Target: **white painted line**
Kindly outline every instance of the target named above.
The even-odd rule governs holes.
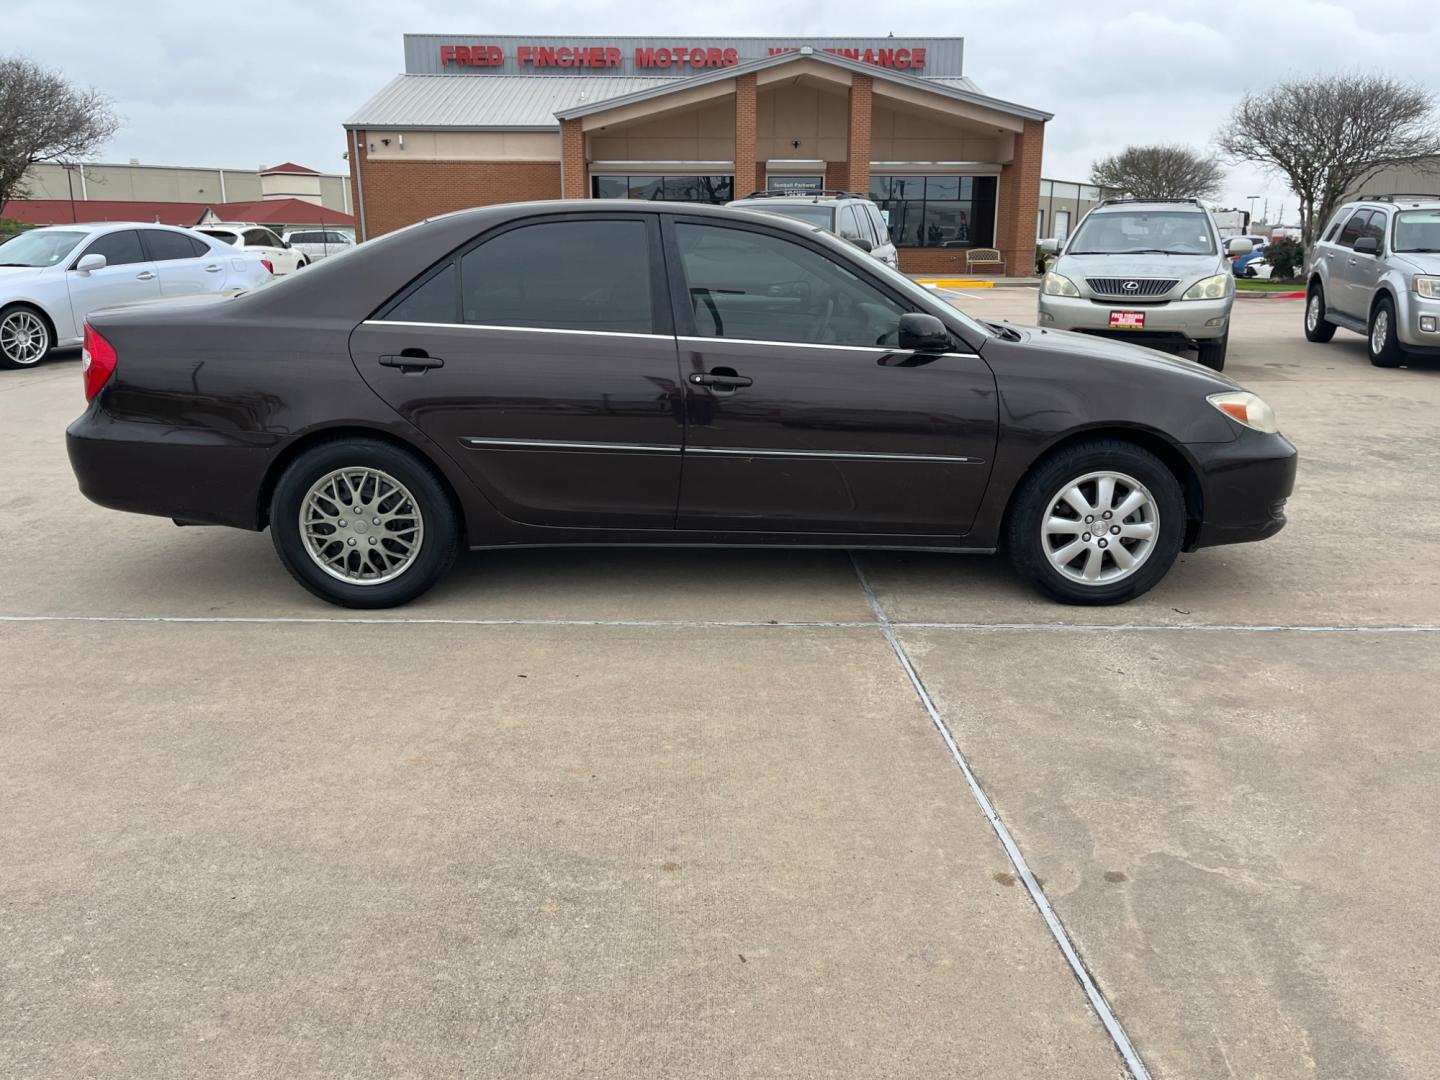
[[[1001,819],[956,742],[914,667],[860,565],[858,557],[852,551],[851,560],[862,588],[883,633],[926,711],[965,777],[974,798],[1000,840],[1012,864],[1067,962],[1135,1080],[1150,1080],[1150,1075],[1124,1028],[1086,968],[1066,930],[1051,906],[1008,828]]]
[[[0,623],[143,623],[166,624],[322,624],[387,626],[394,625],[510,626],[582,626],[661,628],[873,628],[878,624],[868,620],[852,621],[653,619],[520,618],[516,619],[379,617],[310,617],[258,616],[252,617],[178,616],[0,615]]]
[[[0,624],[56,622],[97,623],[409,625],[500,626],[592,626],[680,628],[876,628],[883,624],[874,620],[644,619],[401,617],[291,616],[177,616],[36,614],[32,615],[0,615]],[[1160,631],[1179,632],[1331,633],[1376,634],[1440,633],[1440,625],[1421,624],[1376,626],[1332,624],[1170,624],[1148,623],[1097,624],[1026,622],[936,622],[887,620],[887,624],[897,630],[1099,632],[1103,633]]]

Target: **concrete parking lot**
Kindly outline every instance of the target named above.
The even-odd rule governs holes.
[[[1440,789],[1440,365],[1377,371],[1354,334],[1320,347],[1302,340],[1300,301],[1238,301],[1228,373],[1270,400],[1302,457],[1289,528],[1269,542],[1186,554],[1159,588],[1124,608],[1065,609],[1028,592],[993,558],[879,553],[565,550],[472,554],[441,587],[399,612],[349,613],[321,604],[289,581],[266,537],[104,512],[78,495],[65,458],[62,429],[83,407],[75,356],[0,376],[0,542],[0,1036],[0,1075],[32,1077],[303,1076],[663,1077],[1430,1077],[1439,1073]],[[956,294],[972,315],[1033,321],[1034,291],[996,288]]]

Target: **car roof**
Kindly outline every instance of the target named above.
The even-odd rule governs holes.
[[[1388,207],[1404,209],[1440,209],[1440,195],[1405,194],[1387,195],[1389,194],[1363,196],[1346,204],[1342,209],[1362,206],[1374,209],[1382,209]]]

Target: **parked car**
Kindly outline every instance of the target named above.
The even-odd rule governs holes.
[[[86,315],[110,305],[253,287],[270,277],[258,259],[229,250],[217,241],[189,230],[156,224],[102,223],[55,226],[32,229],[10,240],[0,252],[0,368],[29,367],[43,360],[54,348],[80,344]]]
[[[1410,356],[1440,356],[1440,195],[1396,195],[1369,196],[1343,206],[1330,222],[1313,250],[1307,285],[1305,335],[1312,342],[1329,342],[1338,326],[1367,336],[1370,363],[1380,367],[1402,366]]]
[[[1042,250],[1060,255],[1043,279],[1039,299],[1039,319],[1042,326],[1196,349],[1200,363],[1217,371],[1224,369],[1234,288],[1228,256],[1248,254],[1252,244],[1245,238],[1221,242],[1210,213],[1197,199],[1137,200],[1108,199],[1090,211],[1062,249],[1056,240],[1041,241]]]
[[[891,237],[883,214],[875,203],[862,194],[827,189],[816,192],[795,193],[779,192],[758,192],[742,199],[730,202],[728,206],[774,214],[825,228],[883,263],[898,269],[898,253]]]
[[[81,492],[100,505],[194,523],[269,530],[281,561],[302,586],[336,605],[385,608],[418,597],[448,569],[460,548],[599,543],[917,548],[1006,553],[1018,573],[1063,602],[1109,605],[1143,594],[1166,573],[1180,550],[1266,538],[1281,529],[1297,460],[1264,400],[1198,365],[1119,342],[977,321],[822,228],[774,216],[704,206],[580,201],[496,205],[432,218],[238,298],[177,308],[96,313],[87,326],[86,410],[66,434]]]
[[[282,239],[287,244],[311,262],[317,261],[331,255],[341,253],[355,246],[355,241],[350,235],[342,231],[330,229],[298,229],[286,231]]]
[[[218,222],[199,227],[198,231],[229,246],[258,256],[274,275],[282,276],[303,268],[311,261],[303,252],[294,248],[268,228],[251,223],[233,222]]]

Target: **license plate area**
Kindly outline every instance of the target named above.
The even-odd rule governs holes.
[[[1109,317],[1109,325],[1111,329],[1130,330],[1143,330],[1145,326],[1145,311],[1136,311],[1112,310]]]

